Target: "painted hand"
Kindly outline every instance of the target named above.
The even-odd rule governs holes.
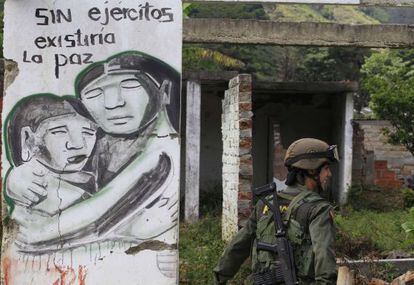
[[[13,168],[8,175],[6,179],[6,192],[8,196],[12,199],[18,204],[28,207],[39,203],[46,198],[47,194],[47,186],[46,175],[49,171],[45,167],[36,161],[34,160],[14,168]]]

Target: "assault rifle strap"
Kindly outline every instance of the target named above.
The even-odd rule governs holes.
[[[312,192],[308,191],[303,191],[295,197],[291,202],[289,205],[285,218],[286,221],[289,221],[291,217],[292,213],[296,212],[296,209],[305,202],[304,199],[309,196],[313,194]]]

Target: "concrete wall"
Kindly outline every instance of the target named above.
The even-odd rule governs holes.
[[[201,130],[200,163],[200,192],[208,193],[209,192],[222,192],[222,156],[223,146],[221,129],[222,99],[225,92],[216,91],[203,86],[202,86],[201,109]]]
[[[337,144],[340,149],[343,147],[343,130],[345,99],[345,95],[341,94],[274,94],[270,95],[254,94],[253,97],[254,116],[253,123],[253,148],[254,178],[253,182],[255,187],[268,183],[273,180],[271,162],[273,154],[268,146],[273,144],[270,132],[270,125],[276,122],[280,125],[281,142],[285,150],[294,140],[305,137],[313,137],[318,138],[332,144]],[[333,196],[333,199],[339,201],[339,193],[343,189],[339,187],[340,175],[340,165],[332,166],[334,177],[332,183],[332,193],[326,193]]]
[[[355,120],[354,125],[353,176],[353,184],[373,184],[385,187],[398,188],[407,184],[407,179],[414,174],[414,157],[401,145],[392,145],[387,143],[387,139],[383,134],[382,129],[391,127],[390,123],[386,121],[368,120]]]

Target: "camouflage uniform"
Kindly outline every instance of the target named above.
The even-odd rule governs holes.
[[[336,284],[336,267],[334,250],[335,230],[332,218],[332,206],[315,192],[309,191],[301,185],[289,187],[278,195],[280,200],[280,207],[286,220],[290,214],[287,233],[293,247],[298,279],[301,284]],[[252,262],[252,273],[262,272],[273,268],[276,261],[274,254],[267,251],[257,251],[255,242],[260,241],[275,244],[275,231],[272,213],[259,201],[245,227],[240,230],[227,247],[214,270],[217,278],[217,284],[223,284],[234,276],[245,259],[251,254]],[[253,284],[249,279],[246,284]],[[289,208],[286,206],[293,200]]]
[[[330,204],[315,192],[309,190],[303,185],[297,183],[278,193],[278,198],[285,225],[287,226],[287,236],[293,248],[297,277],[300,284],[336,284],[336,266],[334,249],[335,233],[335,227],[333,221],[333,209]],[[278,262],[275,254],[267,251],[257,250],[256,245],[258,241],[274,244],[276,243],[275,228],[271,211],[259,201],[256,205],[246,225],[235,236],[225,250],[214,270],[217,284],[224,284],[234,276],[248,256],[252,256],[252,273],[261,273],[275,268]],[[317,140],[308,139],[300,141],[294,143],[290,153],[303,146],[304,142],[318,146],[316,150],[328,148],[327,144]],[[305,163],[306,169],[316,169],[328,160],[320,158],[313,160],[314,164],[307,165],[309,158],[305,159],[293,166],[300,168]],[[253,284],[251,275],[245,284]]]

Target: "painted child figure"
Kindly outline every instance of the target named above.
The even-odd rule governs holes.
[[[16,106],[12,115],[7,122],[7,131],[9,143],[11,159],[15,167],[26,168],[34,173],[38,178],[33,180],[25,196],[29,198],[39,199],[41,193],[47,191],[47,197],[32,207],[30,211],[36,211],[42,214],[53,215],[82,200],[91,196],[96,190],[95,176],[90,172],[83,170],[95,146],[97,127],[86,115],[81,115],[83,108],[79,101],[73,98],[63,98],[48,94],[32,95],[29,100],[24,100]],[[50,176],[59,177],[57,185],[48,185],[42,177],[46,175],[46,171]],[[13,184],[7,183],[7,189],[13,188]],[[16,179],[7,179],[7,181],[16,181]],[[17,203],[17,210],[21,206]],[[14,175],[12,170],[9,175]],[[26,178],[21,176],[20,180]]]

